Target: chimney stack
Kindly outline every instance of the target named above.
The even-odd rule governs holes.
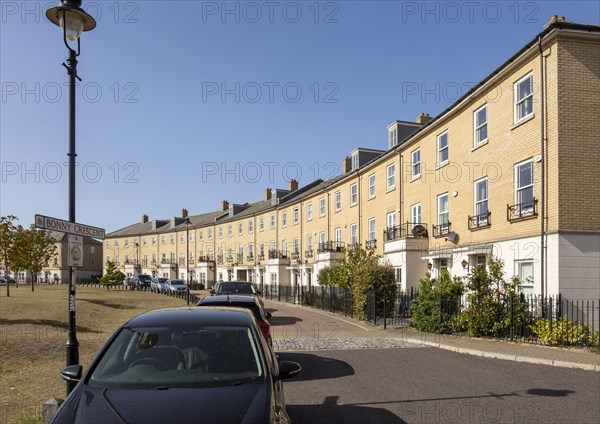
[[[296,191],[298,188],[298,181],[294,179],[290,179],[288,183],[288,190],[291,192]]]
[[[345,174],[351,171],[352,169],[352,161],[351,157],[345,157],[342,161],[342,174]]]
[[[271,190],[270,188],[266,188],[264,192],[264,199],[265,201],[271,199]]]
[[[144,214],[143,216],[142,214],[142,218],[141,222],[143,223],[147,223],[149,218],[148,215]]]
[[[428,114],[422,113],[416,118],[416,122],[421,125],[424,125],[434,119]]]
[[[183,218],[187,218],[188,216],[188,210],[186,209],[182,209],[181,212],[181,217]]]
[[[229,209],[229,202],[225,200],[222,201],[221,211],[228,211]]]

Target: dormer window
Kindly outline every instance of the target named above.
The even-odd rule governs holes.
[[[397,128],[395,127],[389,131],[388,136],[388,148],[391,148],[397,145],[398,144],[397,135]]]

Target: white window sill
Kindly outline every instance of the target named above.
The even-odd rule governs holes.
[[[486,145],[489,144],[489,138],[481,142],[474,146],[471,150],[471,152],[473,152]]]
[[[513,130],[525,123],[531,121],[533,118],[534,120],[535,115],[536,114],[532,113],[531,114],[524,118],[519,121],[513,125],[510,129]]]
[[[396,187],[397,186],[392,186],[394,187],[390,187],[386,189],[386,194],[390,192],[395,191]]]
[[[436,164],[435,170],[438,170],[444,167],[449,164],[449,160],[447,160],[439,164]]]

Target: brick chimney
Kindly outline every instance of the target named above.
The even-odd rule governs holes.
[[[298,181],[294,179],[290,179],[288,183],[288,190],[291,192],[296,191],[298,188]]]
[[[149,219],[148,215],[144,214],[143,216],[142,214],[142,218],[141,222],[143,223],[147,223]]]
[[[228,211],[229,209],[229,202],[225,200],[222,201],[221,211]]]
[[[352,161],[351,157],[345,157],[342,161],[342,174],[345,174],[351,171],[352,169]]]
[[[416,118],[416,122],[421,125],[424,125],[434,119],[428,114],[422,113]]]
[[[182,209],[181,212],[181,217],[183,218],[187,218],[188,216],[188,210],[186,209]]]
[[[264,199],[265,201],[271,199],[271,190],[270,188],[266,188],[264,192]]]

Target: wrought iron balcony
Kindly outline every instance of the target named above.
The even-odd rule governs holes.
[[[387,242],[407,238],[428,238],[427,223],[417,223],[407,222],[393,227],[389,227],[384,230],[384,242]]]
[[[444,223],[437,225],[432,225],[433,238],[434,237],[443,237],[449,234],[450,230],[451,224],[449,221],[448,223]]]
[[[293,252],[291,255],[291,259],[296,260],[300,258],[300,253],[298,252]]]
[[[534,198],[531,200],[523,203],[512,205],[507,205],[507,220],[511,222],[534,218],[538,216],[537,207],[538,199]]]
[[[146,259],[143,259],[142,262],[142,266],[147,266],[148,262]]]
[[[486,212],[478,215],[472,216],[468,216],[468,228],[472,231],[480,229],[487,228],[491,226],[491,219],[490,221],[491,211]]]
[[[268,256],[269,254],[269,259],[287,259],[287,252],[284,252],[276,250],[269,250]]]
[[[234,262],[233,257],[234,256],[228,255],[226,258],[227,263],[232,263]]]
[[[373,240],[366,240],[365,243],[365,248],[369,250],[373,250],[376,249],[377,245],[377,240],[375,239],[371,239]]]
[[[329,242],[318,243],[317,253],[334,252],[343,252],[345,248],[345,243],[340,241],[327,241]]]
[[[308,258],[312,258],[313,256],[313,250],[311,249],[305,251],[305,257]]]
[[[264,253],[260,253],[257,258],[257,260],[261,261],[265,259],[265,257]]]
[[[247,254],[246,261],[249,262],[253,262],[254,260],[254,256],[253,254],[249,254],[248,256]]]

